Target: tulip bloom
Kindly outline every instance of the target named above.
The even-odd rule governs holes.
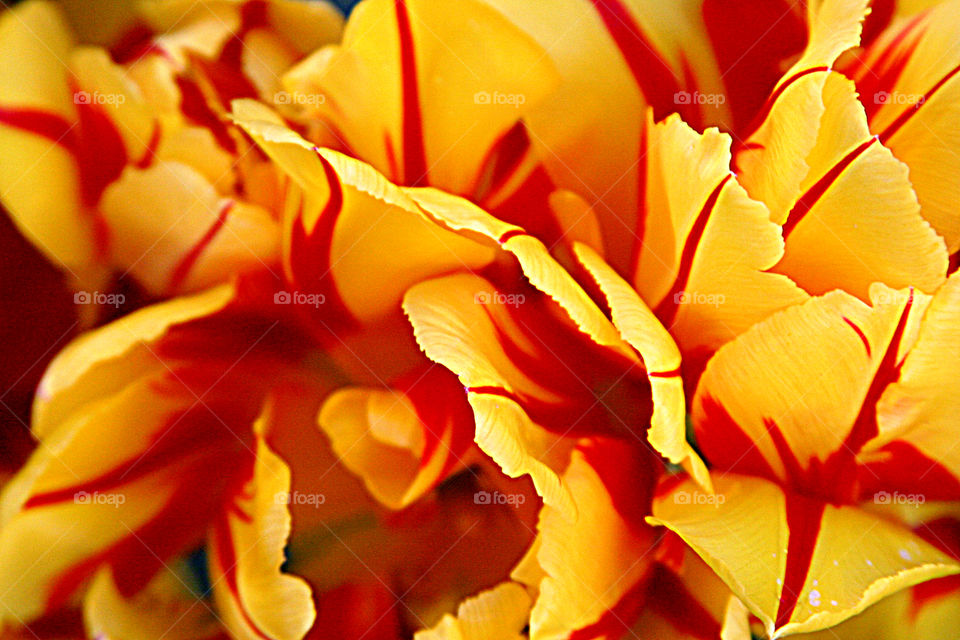
[[[325,2],[234,0],[121,2],[29,0],[0,14],[0,50],[11,63],[0,75],[0,194],[15,226],[63,273],[78,297],[57,316],[88,329],[59,350],[38,384],[29,421],[36,448],[0,470],[0,636],[140,638],[580,639],[625,637],[741,640],[809,633],[940,634],[955,619],[960,461],[953,445],[960,286],[956,206],[957,0],[935,3],[823,0],[804,3],[697,0],[670,8],[638,0],[456,0],[363,0],[346,22]],[[132,304],[105,308],[102,292],[130,292]],[[26,318],[17,303],[9,325],[19,333]]]
[[[211,2],[191,9],[184,3],[145,3],[140,11],[100,8],[122,23],[108,42],[77,42],[77,34],[88,35],[100,12],[34,1],[5,12],[0,23],[0,51],[9,62],[0,80],[0,167],[3,202],[20,228],[52,261],[60,264],[78,289],[89,292],[107,287],[112,270],[132,277],[151,294],[159,296],[198,289],[223,281],[235,273],[270,268],[279,252],[279,231],[273,197],[275,177],[270,167],[248,155],[249,148],[226,119],[230,99],[243,96],[274,98],[276,77],[305,53],[339,35],[341,20],[332,7],[291,2]],[[151,216],[139,214],[144,202],[151,204]]]
[[[715,469],[714,482],[724,502],[717,506],[679,501],[676,490],[664,492],[654,510],[655,520],[677,532],[719,573],[761,621],[770,636],[822,628],[839,622],[898,589],[960,570],[954,559],[901,525],[857,506],[866,501],[882,504],[893,496],[913,496],[918,500],[957,500],[960,474],[950,442],[952,369],[960,278],[954,276],[931,297],[911,289],[896,291],[876,284],[871,291],[872,307],[838,291],[773,315],[719,350],[707,366],[693,401],[693,417],[698,443]]]

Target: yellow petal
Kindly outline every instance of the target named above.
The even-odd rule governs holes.
[[[337,322],[369,322],[396,312],[404,289],[425,278],[455,269],[479,269],[493,259],[493,250],[442,228],[425,215],[412,199],[368,165],[330,150],[315,148],[292,131],[278,124],[277,115],[248,101],[235,104],[237,121],[296,183],[288,192],[285,226],[287,234],[285,258],[289,279],[300,291],[324,295],[324,321],[335,331]],[[338,310],[346,317],[336,317]]]
[[[960,185],[955,178],[959,169],[960,135],[952,124],[960,117],[960,81],[957,77],[960,66],[960,47],[955,36],[960,22],[960,3],[944,2],[915,18],[900,20],[884,33],[848,70],[856,82],[869,118],[870,128],[900,161],[910,167],[910,179],[917,193],[922,214],[945,240],[950,254],[960,249],[960,218],[954,205],[960,195]]]
[[[785,493],[774,484],[757,478],[729,474],[715,477],[716,497],[703,496],[690,481],[657,498],[651,523],[665,526],[680,535],[717,573],[760,620],[771,638],[833,626],[893,593],[923,581],[960,572],[957,562],[898,524],[851,506],[838,507]]]
[[[459,605],[456,616],[447,613],[439,623],[429,630],[420,631],[415,634],[415,640],[485,640],[492,638],[507,640],[520,640],[525,637],[522,632],[527,623],[530,602],[530,598],[521,586],[512,582],[505,582],[466,600]]]
[[[874,307],[868,307],[848,294],[835,292],[781,312],[754,327],[716,353],[701,378],[691,409],[698,441],[706,458],[720,469],[760,475],[829,501],[848,502],[859,500],[861,487],[856,481],[856,453],[877,434],[876,406],[885,388],[896,379],[900,360],[915,339],[918,321],[928,300],[920,294],[877,287],[874,291]]]
[[[475,0],[465,0],[454,4],[412,0],[369,0],[352,12],[341,44],[309,61],[310,74],[295,73],[287,90],[326,97],[317,110],[343,137],[348,148],[400,185],[433,184],[459,195],[472,196],[483,172],[486,154],[553,85],[556,79],[548,58],[535,42],[492,9]]]
[[[222,309],[233,299],[235,292],[233,286],[223,285],[200,294],[179,298],[138,311],[97,330],[85,334],[70,344],[52,361],[39,386],[33,412],[33,433],[39,439],[44,440],[74,411],[85,404],[120,389],[139,374],[156,366],[157,359],[150,347],[173,326],[210,315]]]
[[[316,614],[309,585],[302,579],[282,572],[281,567],[285,561],[284,552],[291,529],[291,520],[288,508],[290,485],[290,469],[284,461],[270,449],[262,435],[258,435],[255,465],[252,476],[234,499],[233,506],[214,527],[210,542],[210,568],[215,600],[224,622],[234,637],[255,640],[267,637],[283,640],[297,640],[304,637],[313,624]],[[267,418],[265,414],[260,423],[260,430]]]
[[[0,506],[0,556],[3,560],[0,584],[6,594],[4,616],[31,620],[48,609],[59,607],[101,564],[110,565],[117,579],[123,574],[125,596],[162,565],[163,559],[150,555],[168,544],[196,544],[198,532],[192,519],[197,509],[206,509],[217,500],[214,479],[201,473],[204,450],[172,456],[168,446],[154,447],[156,439],[166,434],[166,445],[174,445],[183,434],[167,434],[180,412],[184,411],[195,398],[171,381],[165,372],[141,377],[108,397],[85,405],[47,437],[18,475],[6,486]],[[194,508],[182,509],[175,517],[169,509],[171,501],[185,498],[181,482],[209,482],[209,493],[193,501]],[[161,521],[176,526],[176,534],[166,529],[159,540]],[[136,553],[145,554],[136,565],[126,563]],[[182,549],[166,547],[165,557]],[[156,394],[156,388],[167,389],[168,393]],[[179,423],[185,428],[191,421],[182,419]]]
[[[709,487],[709,477],[703,463],[686,441],[686,408],[681,371],[681,355],[670,335],[640,298],[638,294],[589,248],[584,245],[575,245],[575,253],[602,291],[611,310],[612,321],[624,337],[640,355],[646,368],[653,395],[654,407],[647,438],[651,445],[671,462],[683,465],[704,487]]]
[[[128,167],[117,182],[110,186],[104,194],[101,209],[111,230],[114,261],[118,269],[132,273],[147,290],[157,295],[194,291],[223,282],[236,274],[269,269],[279,262],[281,231],[271,212],[240,200],[220,196],[206,178],[190,167],[176,162],[159,162],[146,169]],[[149,216],[140,215],[145,201],[155,203]]]
[[[648,118],[647,192],[641,238],[636,248],[633,282],[640,294],[676,338],[685,355],[709,353],[775,311],[803,301],[807,296],[787,278],[767,271],[783,257],[783,246],[778,227],[769,221],[769,213],[763,205],[749,199],[730,171],[730,137],[712,128],[699,135],[674,115],[663,122],[654,125]],[[675,171],[676,166],[694,167],[694,173]],[[743,243],[745,236],[753,240]]]
[[[759,117],[758,127],[741,146],[735,160],[741,180],[751,196],[767,204],[775,221],[782,224],[786,218],[791,205],[800,196],[800,186],[810,169],[806,160],[816,141],[816,133],[824,109],[821,94],[827,75],[841,53],[859,44],[862,20],[867,11],[867,0],[826,0],[807,4],[808,44],[800,58],[784,75],[767,101]]]
[[[537,558],[546,575],[539,585],[539,594],[530,615],[530,637],[535,640],[567,637],[579,631],[578,637],[616,636],[616,632],[630,627],[640,612],[635,602],[642,603],[647,589],[646,577],[654,560],[653,548],[657,540],[656,533],[642,520],[649,509],[655,473],[644,445],[600,440],[583,445],[575,451],[562,479],[577,506],[577,518],[572,521],[561,511],[546,505],[541,514]]]
[[[473,417],[462,387],[453,375],[437,366],[424,370],[415,370],[393,389],[381,389],[352,387],[336,391],[325,401],[318,419],[320,426],[330,439],[333,450],[348,469],[362,477],[372,495],[391,509],[401,509],[409,505],[463,464],[462,457],[473,438]]]
[[[0,17],[0,53],[7,62],[0,70],[0,146],[4,151],[0,156],[0,188],[5,206],[20,229],[50,259],[76,271],[82,269],[93,260],[96,252],[93,231],[81,207],[79,178],[74,158],[76,132],[74,128],[75,108],[67,81],[67,68],[64,63],[73,45],[73,38],[61,13],[55,4],[47,2],[27,2],[5,12]]]
[[[943,280],[947,266],[947,255],[943,242],[923,219],[908,177],[908,169],[868,132],[862,107],[856,100],[853,83],[838,74],[831,74],[822,91],[826,110],[819,126],[817,142],[808,158],[810,172],[801,185],[802,194],[794,201],[784,223],[785,255],[775,271],[787,274],[808,291],[817,295],[839,287],[866,300],[870,284],[879,281],[895,288],[914,286],[931,293]]]
[[[866,481],[878,481],[882,490],[896,489],[906,493],[922,492],[926,499],[957,499],[960,495],[960,453],[955,444],[955,434],[958,424],[955,388],[952,374],[960,357],[960,333],[957,326],[960,313],[960,276],[954,274],[935,294],[927,307],[915,342],[902,363],[899,378],[885,390],[877,405],[878,436],[865,446],[862,458],[872,472],[864,474]]]
[[[159,573],[146,589],[132,599],[123,598],[108,571],[101,571],[94,579],[84,599],[84,619],[87,632],[91,637],[124,638],[131,640],[154,640],[162,636],[174,640],[195,640],[212,637],[223,630],[207,604],[200,601],[201,595],[191,590],[189,569],[181,561]]]

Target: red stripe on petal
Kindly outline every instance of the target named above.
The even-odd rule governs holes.
[[[819,535],[826,503],[789,493],[785,495],[786,516],[788,531],[788,545],[785,571],[775,624],[778,629],[788,623],[796,607],[808,574]]]
[[[763,124],[769,116],[773,108],[777,101],[790,86],[805,76],[815,73],[826,73],[830,71],[829,67],[823,66],[819,66],[801,70],[795,73],[781,83],[767,99],[762,106],[760,111],[750,125],[746,127],[744,136],[737,138],[734,153],[759,145],[744,144]]]
[[[878,142],[878,137],[872,137],[849,152],[799,198],[791,210],[785,223],[782,228],[785,241],[799,223],[847,168],[872,145]]]
[[[75,130],[76,124],[57,114],[39,109],[21,108],[6,108],[0,107],[0,124],[8,126],[39,136],[59,145],[69,152],[75,154],[79,145],[78,134]]]
[[[777,482],[781,481],[754,441],[736,422],[721,403],[711,396],[705,395],[701,401],[703,417],[695,426],[697,443],[711,464],[722,470],[757,476]]]
[[[225,225],[229,214],[235,203],[231,200],[221,207],[213,223],[195,245],[191,247],[176,265],[171,276],[168,290],[175,291],[182,285],[202,254],[209,246]]]
[[[328,199],[313,228],[309,230],[305,229],[301,214],[295,217],[291,234],[289,259],[293,283],[304,291],[322,294],[324,298],[323,313],[311,313],[311,307],[297,306],[298,311],[306,313],[312,327],[319,330],[319,337],[325,340],[340,331],[350,331],[357,327],[357,322],[340,295],[333,272],[332,252],[334,236],[339,217],[343,213],[344,199],[343,187],[333,166],[318,151],[317,155],[330,191]]]
[[[403,151],[404,167],[403,178],[405,186],[416,186],[428,182],[428,167],[426,155],[416,62],[416,57],[409,13],[405,0],[395,0],[395,9],[398,26],[402,90],[403,116]]]
[[[843,317],[844,322],[850,326],[855,332],[863,344],[865,348],[868,358],[872,356],[870,343],[866,335],[859,326],[847,317]]]
[[[635,80],[648,103],[654,108],[656,121],[678,110],[674,95],[681,90],[680,80],[666,61],[662,58],[648,39],[622,0],[591,0],[611,37],[619,49]]]
[[[752,0],[705,0],[701,8],[708,35],[715,54],[732,113],[735,131],[740,131],[752,122],[782,75],[781,62],[802,51],[807,41],[807,30],[801,12],[794,12],[786,2],[756,2]]]
[[[655,308],[654,312],[665,326],[669,328],[673,323],[679,308],[680,300],[687,287],[691,273],[694,260],[709,219],[716,205],[723,188],[732,177],[732,174],[727,174],[711,192],[697,216],[685,241],[677,274],[671,289]]]
[[[924,94],[922,100],[918,100],[914,105],[910,106],[879,135],[881,142],[885,143],[892,137],[912,118],[930,100],[931,100],[942,87],[960,72],[960,65],[957,65],[943,76],[935,85]]]
[[[242,55],[245,45],[244,41],[250,31],[268,26],[267,2],[263,0],[246,0],[240,10],[240,25],[238,29],[223,46],[220,57],[220,61],[238,70],[242,70]]]

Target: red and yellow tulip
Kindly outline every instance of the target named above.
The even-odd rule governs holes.
[[[0,15],[0,197],[11,218],[0,239],[20,265],[2,269],[6,336],[3,403],[16,421],[0,423],[0,637],[453,640],[643,638],[746,640],[755,636],[940,638],[956,624],[960,482],[954,374],[960,362],[959,209],[960,1],[815,0],[806,3],[692,0],[669,6],[643,0],[362,0],[346,20],[326,1],[228,0],[126,2],[27,0]]]

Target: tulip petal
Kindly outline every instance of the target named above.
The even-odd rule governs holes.
[[[449,372],[433,365],[425,371],[415,370],[393,389],[381,389],[352,387],[335,391],[325,402],[317,421],[330,439],[332,448],[346,467],[362,477],[370,493],[388,507],[398,510],[408,506],[462,465],[462,458],[473,439],[473,416],[462,387]]]
[[[415,640],[486,640],[493,637],[502,640],[520,640],[525,637],[522,632],[527,623],[530,602],[530,598],[521,586],[512,582],[505,582],[461,603],[458,608],[456,616],[447,613],[436,626],[429,630],[420,631],[415,634]]]
[[[288,87],[302,93],[326,96],[318,111],[344,139],[346,146],[396,183],[405,185],[434,184],[459,195],[474,196],[490,149],[515,126],[526,111],[549,92],[557,80],[548,58],[534,41],[492,9],[475,0],[465,0],[454,5],[417,0],[369,0],[352,12],[341,44],[319,52],[309,63],[310,74],[291,74],[295,82]]]
[[[754,327],[718,351],[707,366],[694,397],[692,410],[697,439],[706,458],[719,468],[759,475],[840,503],[859,500],[859,487],[856,482],[856,455],[877,433],[876,406],[885,388],[899,376],[899,364],[916,336],[918,321],[928,301],[922,294],[892,291],[879,285],[874,290],[874,307],[869,307],[844,292],[834,292],[781,312]]]
[[[101,207],[114,241],[113,257],[118,267],[132,273],[147,290],[157,295],[194,291],[222,282],[235,274],[267,269],[279,262],[281,230],[271,213],[256,205],[220,196],[209,182],[191,167],[175,162],[160,162],[147,169],[128,167],[119,179],[106,190]],[[154,202],[150,216],[142,216],[143,202]]]
[[[286,498],[290,491],[290,468],[268,445],[263,434],[269,414],[269,408],[253,428],[257,435],[256,460],[251,475],[245,484],[232,499],[232,503],[214,526],[210,542],[210,569],[215,601],[227,627],[234,637],[249,640],[272,638],[279,640],[298,640],[304,637],[313,624],[316,615],[310,587],[302,578],[283,573],[281,568],[285,560],[284,552],[291,529],[291,519]]]
[[[681,355],[670,335],[640,298],[636,291],[621,278],[589,247],[579,244],[574,247],[577,257],[598,284],[611,310],[612,321],[623,336],[640,355],[645,365],[653,396],[654,407],[647,438],[651,445],[671,462],[683,465],[699,483],[709,488],[709,477],[706,467],[686,441],[686,409],[681,371]]]
[[[172,640],[195,640],[214,637],[221,632],[221,627],[207,603],[200,602],[201,595],[188,588],[190,579],[189,570],[180,562],[159,573],[155,579],[140,593],[132,599],[123,598],[108,571],[98,573],[84,598],[84,616],[85,626],[90,637],[124,638],[130,640],[153,640],[162,637]]]
[[[898,379],[885,390],[877,405],[878,436],[865,446],[862,458],[868,469],[863,475],[864,482],[878,484],[877,490],[898,490],[904,492],[920,492],[928,500],[941,499],[960,500],[960,451],[956,445],[957,414],[955,372],[960,356],[960,275],[954,274],[935,294],[927,307],[915,342],[903,361]]]
[[[801,185],[803,193],[792,205],[783,226],[786,253],[775,271],[786,274],[811,293],[820,294],[839,287],[866,300],[871,283],[878,281],[895,288],[913,286],[930,293],[942,283],[947,267],[947,254],[942,240],[923,219],[908,177],[908,167],[899,161],[875,138],[870,136],[862,108],[856,99],[852,82],[832,73],[822,90],[826,111],[819,125],[817,142],[807,160],[811,171]]]
[[[665,526],[678,534],[709,564],[762,623],[771,638],[829,627],[842,621],[895,592],[926,580],[960,572],[960,564],[902,526],[849,505],[839,507],[786,493],[774,484],[758,478],[730,474],[713,478],[717,493],[714,500],[701,500],[690,496],[704,497],[690,481],[657,498],[651,523]]]
[[[539,595],[530,614],[530,637],[535,640],[550,638],[618,637],[618,633],[630,628],[642,611],[654,556],[651,552],[657,541],[656,533],[643,521],[651,505],[655,468],[646,449],[628,442],[596,440],[577,448],[562,479],[577,506],[577,517],[573,522],[561,511],[546,505],[540,516],[538,561],[546,574],[539,586]]]
[[[251,102],[235,103],[237,122],[255,139],[262,149],[286,171],[298,187],[289,189],[285,225],[287,236],[285,261],[289,279],[301,291],[324,295],[323,323],[330,323],[330,328],[378,319],[398,310],[403,291],[416,282],[455,268],[479,269],[493,259],[493,250],[436,225],[407,195],[366,164],[330,150],[316,148],[279,123],[275,114]]]
[[[93,260],[95,253],[93,231],[81,208],[79,177],[74,159],[76,134],[73,128],[76,113],[67,81],[68,70],[64,63],[73,45],[73,38],[63,16],[54,3],[28,2],[4,12],[0,18],[0,53],[7,62],[0,71],[0,146],[5,151],[0,156],[0,187],[5,205],[19,228],[52,260],[75,270],[83,268]]]
[[[807,3],[808,43],[803,54],[778,83],[757,118],[756,129],[740,147],[736,157],[737,172],[750,196],[763,202],[770,208],[773,220],[782,224],[791,206],[800,196],[801,183],[810,170],[806,160],[816,141],[815,133],[824,110],[821,95],[826,77],[840,54],[859,44],[862,21],[867,11],[867,0],[825,0]]]
[[[655,125],[648,119],[647,185],[640,239],[635,248],[634,285],[674,337],[685,354],[710,352],[775,311],[803,301],[807,296],[787,278],[766,272],[784,255],[779,229],[769,219],[769,213],[763,205],[751,200],[729,171],[730,137],[712,128],[699,135],[674,115]],[[694,174],[676,172],[676,166],[695,167]]]
[[[199,542],[206,519],[220,498],[225,479],[222,472],[226,459],[237,459],[235,428],[250,418],[248,408],[212,399],[199,408],[194,391],[187,389],[178,374],[162,368],[157,374],[143,375],[111,395],[83,405],[46,438],[25,467],[5,489],[0,510],[0,556],[3,560],[0,578],[8,614],[28,621],[61,605],[101,566],[109,566],[122,595],[130,598],[144,587],[172,556]],[[210,411],[216,412],[221,422],[211,421]],[[196,486],[206,488],[199,495]]]
[[[67,417],[85,404],[121,389],[140,372],[148,371],[155,367],[157,358],[150,347],[172,327],[210,315],[224,308],[235,297],[235,288],[230,285],[223,285],[191,297],[182,297],[135,312],[99,330],[85,334],[64,348],[50,365],[39,385],[33,412],[32,432],[38,439],[43,440],[54,432]]]
[[[893,154],[910,168],[910,179],[917,193],[923,215],[944,239],[951,254],[960,249],[960,219],[955,204],[960,195],[960,182],[956,179],[960,166],[960,133],[954,124],[960,116],[960,49],[956,36],[960,20],[960,4],[955,1],[944,3],[914,18],[898,21],[875,42],[850,69],[868,114],[870,129]]]

